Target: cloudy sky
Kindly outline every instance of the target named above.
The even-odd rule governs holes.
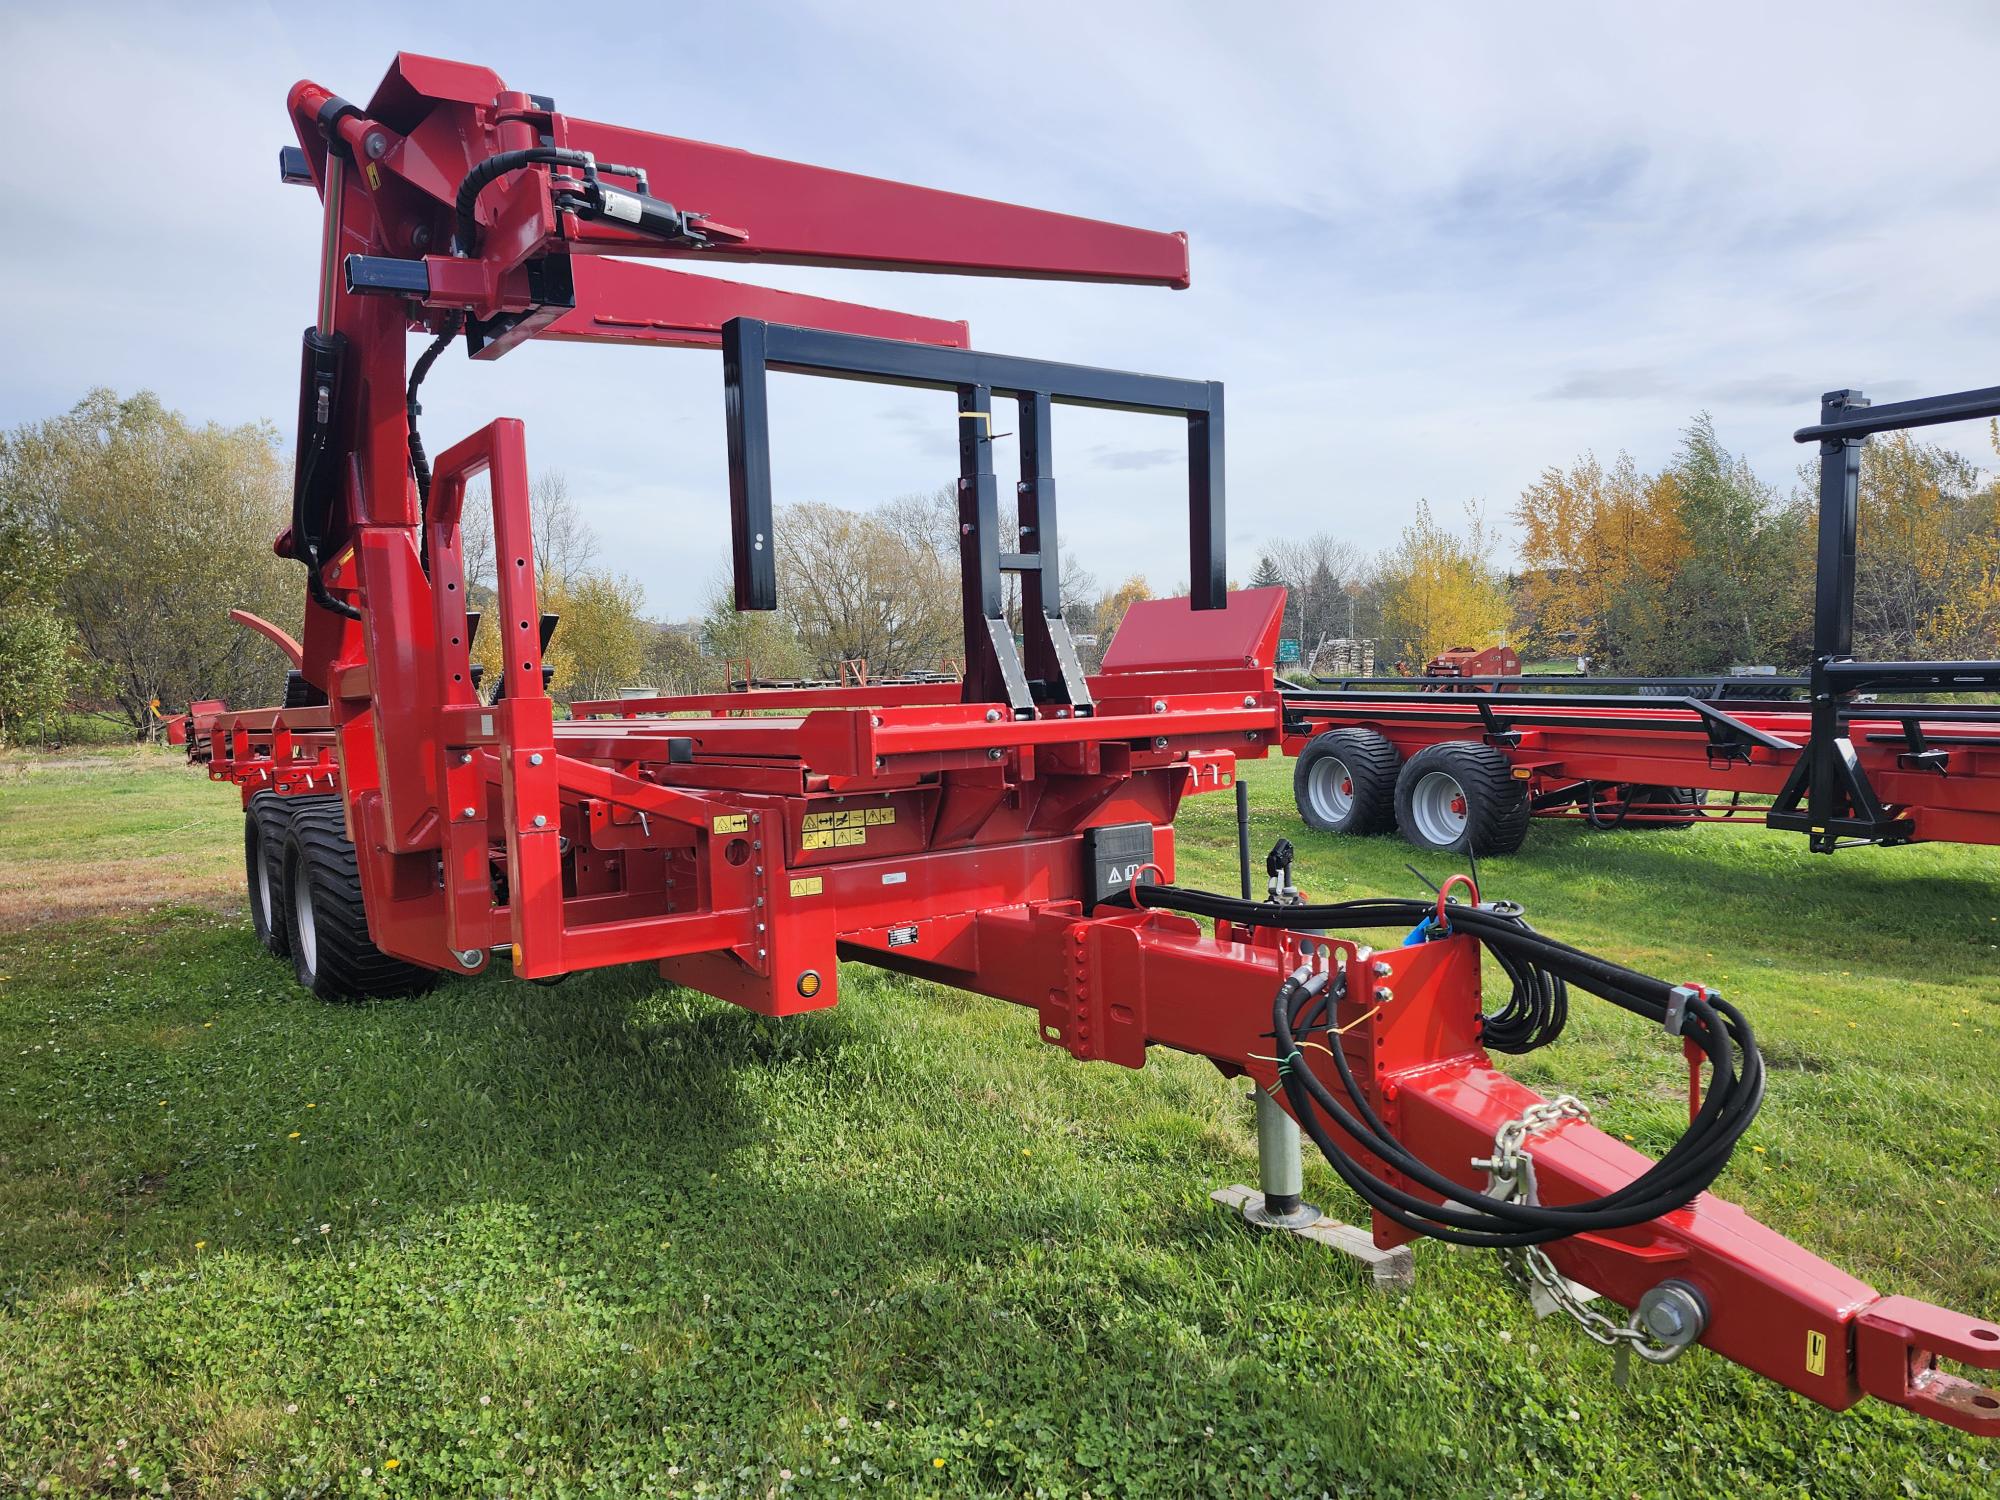
[[[1825,388],[1852,384],[1884,399],[2000,382],[2000,133],[1991,128],[2000,10],[1990,5],[1361,6],[736,4],[606,7],[572,30],[544,5],[303,7],[7,6],[0,16],[0,189],[9,205],[0,268],[10,292],[0,358],[0,426],[60,412],[91,386],[148,387],[198,419],[291,421],[299,330],[311,319],[318,223],[314,196],[276,182],[286,88],[302,75],[365,102],[397,48],[480,62],[575,115],[1191,235],[1195,286],[1187,292],[832,272],[768,272],[757,280],[970,321],[982,348],[1226,382],[1232,572],[1247,577],[1263,539],[1329,528],[1372,548],[1391,540],[1421,497],[1448,512],[1477,499],[1499,516],[1540,469],[1591,449],[1658,465],[1698,408],[1769,477],[1788,481],[1800,457],[1788,439]],[[658,616],[689,615],[727,552],[720,365],[715,354],[533,345],[492,364],[446,360],[425,389],[432,451],[498,414],[527,418],[531,463],[564,470],[616,563],[641,581]],[[948,397],[790,379],[776,393],[778,497],[861,505],[950,481],[956,469]],[[1101,580],[1141,571],[1162,587],[1186,578],[1177,431],[1162,419],[1062,412],[1056,438],[1068,541]],[[1992,461],[1977,430],[1947,430],[1967,451]]]

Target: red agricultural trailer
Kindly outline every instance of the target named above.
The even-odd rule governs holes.
[[[1221,386],[971,351],[963,328],[604,257],[772,261],[1186,285],[1185,239],[894,184],[580,120],[474,66],[402,55],[365,108],[304,82],[289,98],[299,141],[283,165],[326,203],[318,322],[305,334],[295,518],[279,549],[308,568],[301,639],[264,626],[298,668],[292,705],[252,711],[196,706],[189,754],[244,796],[246,871],[258,933],[318,996],[343,999],[407,992],[499,963],[530,980],[642,961],[673,982],[776,1016],[835,1004],[843,959],[902,971],[1022,1004],[1044,1040],[1080,1058],[1140,1067],[1151,1045],[1186,1050],[1258,1085],[1264,1223],[1319,1226],[1300,1196],[1295,1117],[1370,1207],[1381,1246],[1424,1235],[1517,1253],[1542,1296],[1620,1355],[1669,1360],[1697,1342],[1836,1410],[1868,1394],[1977,1434],[2000,1433],[2000,1396],[1942,1364],[2000,1368],[2000,1324],[1874,1291],[1707,1192],[1758,1108],[1764,1069],[1748,1018],[1711,988],[1650,978],[1560,944],[1459,880],[1465,899],[1303,904],[1275,850],[1268,898],[1228,896],[1175,887],[1174,814],[1185,796],[1238,790],[1238,760],[1268,755],[1282,728],[1274,666],[1282,591],[1226,591]],[[767,381],[777,371],[927,389],[957,433],[966,667],[963,683],[853,686],[585,704],[558,723],[545,685],[523,424],[499,418],[429,461],[415,431],[417,384],[454,339],[482,361],[549,337],[722,349],[737,605],[771,609],[776,588]],[[1135,605],[1096,675],[1080,672],[1062,615],[1052,413],[1072,403],[1172,415],[1186,430],[1192,598]],[[1573,989],[1598,995],[1673,1038],[1694,1063],[1688,1132],[1657,1162],[1593,1127],[1575,1099],[1544,1100],[1491,1062],[1556,1040]],[[506,642],[498,680],[476,681],[459,529],[470,481],[489,480],[500,582],[483,627]],[[996,397],[1016,406],[1021,553],[1002,554],[990,418]],[[1511,993],[1482,1014],[1481,947],[1503,955]],[[1001,607],[1003,571],[1021,574],[1026,628],[1020,647]],[[433,340],[411,367],[408,333]]]
[[[1295,805],[1309,827],[1352,835],[1397,831],[1421,848],[1478,855],[1513,853],[1534,817],[1580,819],[1599,829],[1747,821],[1806,834],[1815,853],[1850,845],[1940,841],[2000,845],[2000,704],[1953,707],[1933,701],[1879,702],[1883,690],[1949,696],[2000,691],[2000,661],[1867,662],[1852,656],[1860,447],[1875,433],[2000,415],[2000,387],[1873,407],[1858,391],[1835,391],[1823,397],[1821,421],[1794,434],[1821,447],[1814,656],[1810,676],[1691,679],[1461,676],[1440,696],[1435,684],[1399,679],[1344,679],[1316,689],[1286,683],[1283,746],[1293,756]],[[1794,687],[1806,691],[1803,703],[1776,696]]]

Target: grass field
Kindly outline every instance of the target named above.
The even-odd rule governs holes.
[[[1701,1351],[1614,1390],[1606,1357],[1563,1322],[1537,1323],[1491,1258],[1420,1245],[1416,1291],[1385,1299],[1349,1264],[1304,1243],[1252,1238],[1206,1201],[1211,1187],[1255,1178],[1248,1104],[1203,1064],[1165,1055],[1141,1072],[1075,1065],[1012,1007],[857,969],[837,1011],[775,1023],[619,970],[545,989],[496,979],[448,984],[424,999],[344,1009],[311,1002],[254,943],[242,910],[236,796],[151,753],[118,752],[0,768],[0,1491],[294,1495],[469,1492],[749,1495],[867,1491],[1061,1495],[1969,1495],[2000,1492],[2000,1452],[1885,1408],[1832,1416]],[[1809,858],[1800,839],[1737,829],[1603,834],[1540,824],[1521,855],[1484,866],[1488,892],[1523,900],[1539,927],[1644,968],[1721,985],[1752,1015],[1771,1065],[1770,1101],[1719,1189],[1881,1288],[2000,1316],[2000,857],[1943,846]],[[1584,1095],[1601,1124],[1660,1151],[1686,1116],[1677,1051],[1662,1034],[1586,997],[1561,1044],[1512,1066],[1535,1085]],[[1314,896],[1415,891],[1402,843],[1309,835],[1290,813],[1288,764],[1250,765],[1261,838],[1293,836]],[[1234,888],[1227,799],[1201,798],[1183,815],[1183,880]],[[1353,1216],[1359,1205],[1309,1167],[1314,1199]]]

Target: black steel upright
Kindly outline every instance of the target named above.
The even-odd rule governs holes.
[[[1052,396],[1038,392],[1018,399],[1017,433],[1020,473],[1017,489],[1018,553],[1002,561],[1019,573],[1021,582],[1023,647],[1030,684],[1043,684],[1046,698],[1062,697],[1074,713],[1088,713],[1092,705],[1064,611],[1055,478],[1052,472]]]
[[[1854,695],[1865,689],[1895,687],[1928,692],[1967,692],[2000,687],[2000,662],[1862,663],[1852,657],[1862,447],[1873,434],[2000,415],[2000,386],[1876,406],[1857,390],[1832,391],[1823,395],[1819,423],[1796,431],[1795,441],[1819,443],[1820,469],[1813,658],[1810,669],[1811,731],[1792,772],[1766,819],[1770,826],[1807,832],[1813,850],[1827,853],[1844,842],[1898,843],[1908,838],[1914,825],[1881,803],[1860,764],[1846,727],[1855,714]],[[1917,726],[1920,717],[1958,717],[1912,705],[1907,715],[1897,715],[1895,705],[1871,704],[1866,711],[1873,717],[1904,717],[1910,742],[1905,761],[1949,775],[1950,750],[1925,743]]]
[[[1815,660],[1851,655],[1856,566],[1856,545],[1862,453],[1867,437],[1832,433],[1820,440],[1819,504],[1813,652]],[[1869,407],[1868,398],[1858,391],[1840,390],[1822,395],[1821,425],[1836,422],[1844,413]]]
[[[1090,713],[1093,703],[1063,614],[1051,407],[1062,404],[1181,416],[1187,421],[1191,604],[1201,611],[1225,607],[1227,587],[1222,386],[1218,383],[1184,380],[860,336],[738,318],[723,325],[736,602],[739,609],[772,609],[776,604],[767,378],[770,369],[947,391],[955,400],[960,464],[957,492],[966,659],[964,701],[1005,705],[1017,716]],[[1019,551],[1004,554],[992,452],[994,398],[1017,402],[1020,434]],[[1011,571],[1022,579],[1022,643],[1018,649],[1005,606],[1004,575]]]

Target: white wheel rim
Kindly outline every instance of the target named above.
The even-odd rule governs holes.
[[[267,851],[263,848],[261,834],[255,841],[256,878],[255,883],[255,898],[258,904],[258,916],[268,931],[277,926]]]
[[[1421,777],[1411,793],[1411,816],[1418,832],[1428,843],[1441,847],[1453,845],[1464,835],[1468,821],[1465,794],[1460,784],[1448,773],[1433,771]]]
[[[316,944],[316,925],[305,872],[302,867],[294,872],[293,889],[294,942],[304,969],[310,974],[316,974],[317,961]]]
[[[1316,816],[1327,822],[1344,822],[1351,813],[1355,800],[1351,771],[1338,756],[1325,755],[1308,770],[1307,793]]]

